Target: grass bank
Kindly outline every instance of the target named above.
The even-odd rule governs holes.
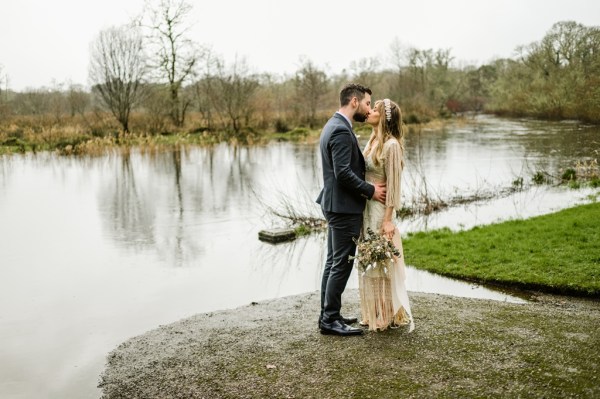
[[[116,131],[107,131],[100,134],[94,134],[86,129],[69,127],[35,131],[31,129],[19,130],[15,132],[5,131],[0,127],[0,155],[5,154],[50,151],[56,151],[63,155],[98,155],[110,150],[136,147],[146,150],[169,149],[181,146],[207,146],[223,142],[242,145],[263,144],[272,140],[302,142],[313,142],[317,140],[321,131],[299,128],[283,133],[245,131],[239,134],[223,131],[183,131],[160,134],[128,133]]]
[[[518,220],[474,228],[467,231],[453,232],[447,229],[411,234],[403,242],[407,262],[415,267],[444,275],[468,280],[550,292],[579,295],[600,296],[600,202],[568,209],[555,213],[524,220]]]
[[[596,349],[600,343],[600,330],[597,325],[600,314],[600,305],[597,301],[541,295],[535,302],[517,304],[416,293],[410,295],[417,329],[410,334],[403,328],[348,338],[320,335],[316,327],[320,296],[317,292],[258,303],[233,310],[198,315],[154,330],[123,343],[110,354],[100,385],[105,399],[136,398],[485,398],[596,398],[600,396],[600,354]],[[357,291],[351,290],[344,294],[344,315],[355,315],[359,312]]]
[[[47,126],[39,122],[29,121],[27,126],[14,125],[0,125],[0,155],[5,154],[50,151],[56,151],[63,155],[98,155],[110,150],[137,147],[146,150],[170,149],[179,146],[206,146],[223,142],[242,145],[264,144],[270,141],[282,141],[312,143],[319,141],[321,128],[297,127],[285,132],[276,132],[271,129],[262,130],[248,129],[238,133],[223,130],[189,129],[179,129],[168,132],[151,134],[140,131],[125,133],[106,121],[98,128],[82,122],[78,123],[67,123]],[[423,129],[440,129],[449,123],[465,123],[465,119],[459,117],[452,119],[436,120],[426,123],[409,125],[409,131]],[[372,128],[366,124],[356,124],[356,131],[367,140]]]

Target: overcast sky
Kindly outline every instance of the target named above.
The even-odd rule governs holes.
[[[330,73],[337,73],[349,68],[351,62],[364,57],[378,57],[384,65],[389,56],[389,44],[397,37],[403,45],[424,49],[450,48],[457,62],[481,64],[499,57],[512,57],[517,46],[540,40],[556,21],[574,20],[587,26],[600,26],[600,0],[421,0],[405,1],[307,0],[301,1],[273,0],[214,0],[210,1],[190,1],[194,6],[191,20],[196,23],[191,37],[197,42],[210,47],[227,61],[243,55],[255,72],[291,73],[297,69],[301,55],[306,57]],[[9,79],[9,87],[16,90],[68,82],[88,85],[89,46],[101,29],[127,22],[143,10],[144,0],[0,0],[0,65]]]

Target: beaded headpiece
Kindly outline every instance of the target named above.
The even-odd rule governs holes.
[[[390,99],[387,99],[387,98],[383,100],[385,109],[386,119],[388,122],[391,121],[392,116],[391,111],[391,103]]]

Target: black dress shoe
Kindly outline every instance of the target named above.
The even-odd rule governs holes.
[[[346,318],[342,316],[339,317],[341,317],[340,320],[341,321],[345,324],[349,324],[348,325],[356,323],[359,320],[356,318]],[[318,323],[318,328],[320,328],[322,318],[320,317],[319,316]],[[368,327],[368,324],[367,325]]]
[[[320,330],[321,334],[325,334],[345,336],[356,335],[363,335],[363,330],[359,328],[355,328],[347,325],[340,320],[336,320],[330,323],[321,322],[320,326]]]

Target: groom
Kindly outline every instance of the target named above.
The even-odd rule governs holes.
[[[321,313],[319,319],[319,327],[322,334],[349,335],[360,335],[363,331],[359,328],[354,328],[348,325],[357,321],[356,318],[346,319],[340,315],[341,297],[352,270],[353,263],[348,257],[355,255],[356,245],[352,238],[358,239],[362,225],[362,214],[367,200],[372,199],[385,203],[385,185],[372,185],[365,182],[365,162],[356,137],[352,130],[352,120],[363,123],[370,113],[371,89],[358,84],[348,84],[340,91],[340,109],[331,117],[322,130],[320,141],[324,186],[316,201],[321,207],[328,224],[327,256],[321,286]]]

